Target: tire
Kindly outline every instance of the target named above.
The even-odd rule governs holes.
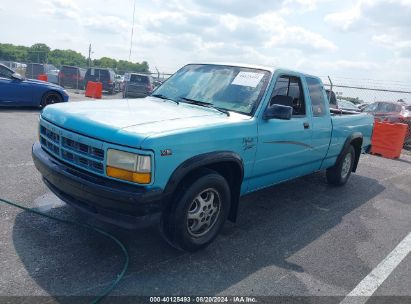
[[[41,108],[45,108],[46,106],[51,104],[58,103],[62,102],[63,100],[62,96],[59,93],[55,92],[47,92],[47,93],[43,95],[40,105]]]
[[[201,175],[190,185],[181,189],[181,194],[177,196],[170,208],[166,209],[163,215],[162,226],[162,234],[171,245],[178,249],[193,252],[204,248],[212,242],[221,230],[227,218],[230,207],[230,189],[228,184],[224,177],[213,171],[207,170],[205,174]]]
[[[337,186],[341,186],[345,184],[348,180],[351,174],[354,165],[355,157],[355,152],[354,148],[351,144],[349,148],[345,153],[339,162],[335,166],[328,168],[326,172],[327,182],[332,185]]]

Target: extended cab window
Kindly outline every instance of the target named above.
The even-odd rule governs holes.
[[[308,87],[309,92],[312,105],[313,115],[315,117],[320,117],[325,115],[326,114],[325,110],[326,108],[324,94],[324,90],[321,81],[315,78],[309,77],[307,77],[306,80]]]
[[[279,95],[282,96],[287,96],[292,97],[293,116],[304,116],[306,113],[305,101],[300,78],[292,76],[282,76],[278,78],[273,93],[271,97],[272,98]]]

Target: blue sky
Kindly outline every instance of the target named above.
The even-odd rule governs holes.
[[[281,1],[235,0],[158,0],[148,1],[136,0],[136,9],[133,48],[131,59],[135,61],[147,60],[152,70],[156,66],[163,72],[173,72],[179,67],[190,62],[221,61],[253,63],[284,67],[324,76],[382,79],[393,81],[411,82],[411,0],[347,0],[343,1],[323,0],[285,0]],[[119,59],[128,59],[129,55],[133,0],[44,0],[20,1],[2,0],[0,6],[0,42],[28,45],[38,42],[47,43],[51,48],[73,49],[87,55],[88,45],[92,43],[94,52],[92,57],[110,56]]]

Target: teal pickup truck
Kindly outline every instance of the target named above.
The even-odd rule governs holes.
[[[41,112],[39,124],[39,141],[33,145],[32,154],[35,164],[47,186],[65,202],[86,213],[108,222],[129,228],[158,224],[166,240],[175,247],[189,251],[194,251],[205,247],[216,237],[227,218],[235,222],[240,197],[251,192],[318,171],[325,170],[328,182],[333,185],[343,185],[356,169],[361,153],[369,148],[374,119],[368,114],[331,113],[323,84],[319,78],[297,72],[260,66],[229,64],[189,64],[179,70],[149,96],[143,99],[95,101],[49,105]]]

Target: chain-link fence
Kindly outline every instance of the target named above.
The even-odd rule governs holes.
[[[387,121],[393,123],[403,123],[409,125],[404,144],[405,149],[411,149],[411,84],[398,81],[388,81],[365,79],[356,79],[341,77],[321,77],[326,88],[334,92],[339,106],[349,108],[357,109],[371,114],[378,120],[383,121]]]
[[[47,81],[53,83],[60,85],[66,88],[81,90],[85,89],[87,80],[86,78],[87,68],[66,65],[58,66],[46,63],[28,62],[15,62],[0,59],[0,63],[5,65],[18,73],[22,76],[29,79],[39,79],[40,75],[47,75]],[[106,73],[98,73],[103,77],[108,78],[103,81],[110,81],[115,84],[116,91],[120,91],[124,86],[124,75],[128,73],[136,73],[131,71],[125,71],[101,67],[93,67],[93,69],[110,71]],[[159,72],[137,72],[140,74],[151,75],[156,82],[157,85],[161,83],[173,74],[157,71]]]
[[[373,115],[376,119],[383,120],[395,123],[404,123],[408,125],[408,130],[405,142],[405,147],[411,150],[411,84],[406,82],[369,79],[359,79],[344,77],[338,77],[320,76],[326,88],[334,92],[339,107],[346,110],[365,111]],[[27,78],[31,78],[38,79],[39,74],[46,74],[49,82],[55,83],[69,88],[78,89],[85,89],[85,77],[87,69],[72,66],[67,68],[67,66],[58,67],[50,64],[42,64],[30,62],[26,63],[22,63],[9,61],[2,61],[0,57],[0,63],[4,64]],[[158,71],[156,72],[140,72],[139,74],[151,75],[158,85],[173,74]],[[124,84],[124,78],[116,74],[112,81],[118,84],[119,92]],[[114,71],[123,75],[130,71]]]

